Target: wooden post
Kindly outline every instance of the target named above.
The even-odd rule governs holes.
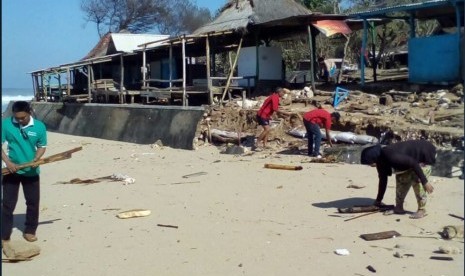
[[[207,87],[209,94],[209,103],[210,105],[213,104],[213,93],[211,87],[212,87],[211,83],[210,74],[210,50],[209,41],[209,37],[207,34],[206,41],[206,71],[207,83]]]
[[[67,95],[70,96],[70,86],[71,80],[70,67],[67,67]]]
[[[122,104],[125,102],[124,87],[124,65],[123,56],[121,53],[120,58],[120,70],[121,68],[120,77],[120,90],[119,103]]]
[[[367,37],[367,20],[365,17],[363,20],[363,31],[362,40],[361,59],[361,84],[362,86],[365,85],[365,56]]]
[[[185,43],[186,45],[185,35],[183,35],[182,40],[182,56],[183,62],[182,60],[183,70],[183,106],[184,106],[188,105],[186,103],[186,60]]]
[[[230,67],[230,71],[225,88],[222,96],[221,103],[223,103],[225,96],[229,88],[234,71],[237,64],[237,62],[240,52],[243,40],[243,37],[241,37],[236,55],[234,62],[231,68]]]
[[[346,39],[345,46],[344,44],[343,56],[342,60],[341,67],[340,71],[337,77],[337,83],[340,83],[342,77],[343,71],[343,67],[345,60],[347,49],[350,42],[350,37],[351,36],[343,34]]]
[[[170,89],[172,87],[173,71],[172,65],[173,59],[173,50],[172,43],[170,43],[169,54],[169,85]]]
[[[143,80],[142,81],[142,86],[145,87],[146,87],[147,70],[146,59],[146,45],[144,45],[144,48],[142,54],[142,66],[141,71]]]
[[[35,74],[31,73],[32,84],[33,88],[34,98],[36,98],[36,91],[34,79],[34,75]]]
[[[92,97],[91,92],[91,66],[89,65],[87,65],[87,69],[88,85],[88,101],[90,104],[91,100],[91,95]]]
[[[254,83],[255,89],[255,94],[257,93],[258,87],[260,69],[259,62],[259,35],[260,29],[256,29],[258,30],[255,32],[255,36],[256,54],[256,58],[255,63],[256,61],[255,79]]]
[[[310,75],[311,75],[310,78],[313,92],[316,93],[315,80],[315,70],[314,66],[315,62],[315,55],[316,57],[314,50],[314,41],[311,24],[307,26],[309,41],[309,49],[311,58]]]

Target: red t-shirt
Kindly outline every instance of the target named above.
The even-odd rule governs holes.
[[[303,119],[309,122],[316,124],[320,125],[319,126],[329,130],[331,127],[332,120],[331,119],[331,114],[327,111],[323,109],[315,109],[308,112],[307,112],[303,115]]]
[[[257,114],[259,116],[264,119],[271,119],[272,114],[279,109],[279,102],[280,98],[278,93],[273,93],[272,95],[267,98],[261,107]]]

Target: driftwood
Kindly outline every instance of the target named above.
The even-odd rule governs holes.
[[[302,166],[285,165],[275,164],[265,164],[264,167],[266,168],[273,169],[290,170],[301,170],[303,169]]]
[[[385,205],[380,207],[373,205],[370,205],[366,206],[356,206],[345,208],[338,208],[338,212],[341,213],[357,213],[376,212],[383,212],[388,210],[392,210],[394,207],[394,205]]]
[[[402,235],[395,231],[386,231],[384,232],[374,233],[368,234],[364,234],[360,235],[360,237],[367,241],[378,240],[383,239],[387,239],[400,236]]]
[[[179,226],[172,225],[158,224],[157,225],[157,226],[162,227],[173,228],[177,229],[178,227]]]
[[[82,146],[64,152],[53,155],[50,156],[46,158],[42,158],[35,162],[30,162],[17,165],[17,169],[21,169],[30,167],[34,166],[38,166],[44,164],[50,163],[67,159],[71,158],[72,153],[82,150]],[[11,173],[9,169],[7,168],[3,168],[2,171],[2,175],[7,175]]]

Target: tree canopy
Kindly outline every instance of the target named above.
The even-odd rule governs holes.
[[[144,33],[152,31],[157,31],[164,34],[177,35],[183,33],[189,33],[211,20],[211,15],[209,10],[205,8],[199,8],[189,0],[81,0],[81,9],[85,15],[85,20],[96,24],[97,31],[100,37],[109,32],[118,32],[126,30],[132,33]]]

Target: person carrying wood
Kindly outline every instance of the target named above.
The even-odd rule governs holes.
[[[330,113],[324,109],[318,108],[305,113],[303,116],[303,122],[307,132],[308,144],[308,156],[320,158],[322,157],[320,151],[321,141],[322,137],[320,127],[325,129],[326,137],[328,144],[332,147],[330,132],[331,127],[333,123],[339,122],[340,118],[340,114],[338,112],[334,112]]]
[[[27,241],[32,242],[37,241],[36,232],[38,226],[39,216],[40,186],[39,167],[36,165],[18,170],[18,165],[22,163],[35,162],[41,158],[45,152],[47,144],[47,136],[45,124],[31,116],[31,108],[28,102],[22,101],[17,101],[12,106],[13,116],[3,119],[2,126],[2,145],[7,142],[8,155],[2,147],[2,159],[8,169],[11,173],[3,176],[2,181],[2,244],[9,241],[12,233],[13,221],[13,214],[18,198],[19,186],[22,185],[24,195],[27,207],[26,212],[25,230],[23,236]]]
[[[264,143],[263,144],[263,148],[266,148],[267,140],[268,140],[268,136],[271,130],[270,125],[270,121],[272,116],[274,112],[285,115],[288,115],[288,113],[280,111],[279,108],[280,99],[282,99],[286,93],[286,89],[279,87],[277,87],[275,92],[271,95],[267,97],[261,107],[257,113],[256,118],[259,125],[263,127],[263,131],[258,137],[252,149],[257,151],[261,150],[260,146],[260,142]]]
[[[427,193],[432,193],[434,190],[433,186],[427,181],[431,173],[431,166],[435,164],[436,158],[436,147],[426,140],[410,140],[393,144],[383,147],[380,144],[366,148],[361,152],[361,163],[367,165],[376,166],[378,173],[379,180],[377,197],[373,205],[379,206],[383,205],[382,201],[387,187],[388,177],[395,173],[396,177],[396,204],[393,212],[396,214],[404,214],[406,213],[403,207],[404,201],[410,188],[413,187],[418,205],[418,210],[409,218],[416,219],[423,218],[426,214]]]

